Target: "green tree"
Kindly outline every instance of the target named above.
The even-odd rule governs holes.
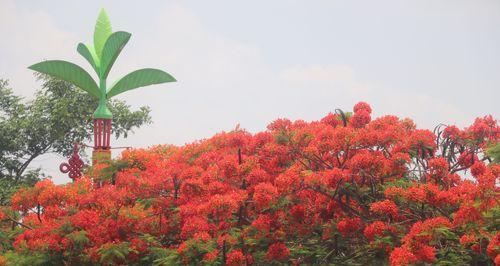
[[[92,138],[92,118],[93,112],[98,104],[92,96],[77,88],[70,83],[45,75],[37,75],[42,84],[41,88],[37,91],[33,100],[27,101],[14,94],[7,81],[0,79],[0,205],[7,204],[11,194],[21,186],[34,184],[44,174],[38,169],[30,169],[29,166],[34,159],[44,154],[53,153],[68,157],[72,152],[74,142],[83,143],[90,142]],[[143,125],[151,123],[150,111],[149,107],[143,106],[134,112],[124,101],[112,100],[108,102],[110,110],[114,113],[113,126],[113,133],[116,138],[125,137],[135,129]]]

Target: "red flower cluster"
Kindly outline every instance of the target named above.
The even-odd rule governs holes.
[[[464,129],[451,126],[430,131],[417,128],[411,120],[388,116],[372,119],[370,105],[358,102],[352,113],[329,114],[321,120],[309,122],[280,119],[270,124],[266,131],[253,134],[239,129],[179,147],[166,145],[126,151],[121,158],[108,164],[95,166],[83,177],[72,183],[58,186],[46,179],[32,188],[21,189],[12,199],[11,209],[0,212],[0,229],[15,237],[6,246],[14,247],[5,257],[11,265],[21,264],[29,258],[47,265],[179,265],[216,265],[321,264],[344,265],[351,263],[363,265],[375,263],[397,265],[432,263],[457,265],[499,263],[498,205],[500,168],[490,150],[498,145],[500,128],[492,116],[476,119],[473,125]]]
[[[339,221],[337,225],[337,228],[340,234],[346,237],[355,234],[360,229],[361,225],[361,219],[357,217],[355,218],[345,218]]]
[[[374,240],[375,237],[383,235],[384,231],[386,231],[388,227],[384,222],[378,221],[376,221],[371,224],[365,227],[364,231],[364,235],[370,240]]]
[[[398,214],[398,210],[397,206],[393,201],[389,200],[383,200],[385,201],[375,202],[370,205],[370,211],[376,214],[389,217],[392,218],[397,218]]]
[[[242,251],[238,250],[232,250],[227,256],[227,260],[226,262],[228,266],[238,266],[245,265],[246,263],[246,259]]]
[[[371,115],[371,108],[367,103],[361,102],[357,104],[356,104],[353,109],[354,111],[354,115],[352,116],[351,121],[352,125],[357,128],[360,128],[364,126],[370,122],[371,118],[370,113]]]
[[[266,254],[266,258],[270,261],[284,261],[290,256],[290,252],[286,245],[282,243],[275,243],[271,245],[270,245],[268,250]]]
[[[417,261],[428,262],[434,262],[436,258],[435,255],[435,246],[452,226],[450,222],[445,218],[441,217],[437,217],[426,220],[423,222],[417,221],[411,228],[407,235],[402,238],[403,244],[402,248],[407,254],[412,253],[417,260]]]

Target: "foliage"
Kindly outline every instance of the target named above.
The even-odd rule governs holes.
[[[491,116],[476,119],[470,127],[459,129],[455,126],[439,127],[434,131],[417,129],[412,120],[386,116],[371,120],[371,107],[365,103],[357,103],[351,115],[329,114],[319,121],[308,122],[279,119],[269,125],[266,131],[254,134],[238,129],[183,146],[163,146],[125,151],[121,159],[108,165],[97,165],[88,175],[70,184],[57,186],[46,180],[38,183],[34,188],[22,189],[13,197],[10,214],[4,214],[5,219],[14,212],[23,217],[4,256],[11,265],[18,265],[21,258],[35,265],[51,260],[66,265],[124,265],[318,265],[415,265],[498,265],[500,261],[498,182],[500,167],[484,151],[498,143],[500,128]],[[11,232],[11,227],[5,227],[3,232]]]
[[[486,151],[487,155],[492,158],[495,163],[500,163],[500,144],[498,143],[494,144],[496,145],[491,145]]]
[[[43,87],[37,91],[35,100],[25,101],[20,97],[15,95],[6,81],[0,79],[0,205],[6,205],[12,192],[23,186],[31,186],[41,177],[39,169],[30,170],[29,166],[35,158],[47,153],[56,153],[66,157],[72,153],[74,142],[83,143],[91,140],[92,135],[91,120],[93,111],[97,104],[89,95],[78,90],[71,84],[47,76],[39,75]],[[113,124],[113,132],[117,138],[125,137],[136,128],[151,122],[149,107],[141,107],[136,111],[132,111],[130,107],[122,101],[112,100],[109,105],[116,115]]]

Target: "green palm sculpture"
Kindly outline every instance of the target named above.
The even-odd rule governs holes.
[[[94,97],[99,100],[99,104],[93,115],[94,118],[101,119],[112,119],[112,114],[106,104],[107,100],[123,92],[141,87],[150,85],[177,81],[171,75],[161,70],[148,68],[137,70],[126,75],[117,81],[108,89],[106,81],[111,68],[121,51],[127,43],[131,36],[130,33],[122,31],[112,32],[111,23],[104,9],[102,9],[99,14],[95,27],[93,44],[87,44],[79,43],[77,47],[78,53],[84,57],[90,64],[95,71],[99,79],[98,85],[87,71],[79,66],[70,62],[59,60],[48,60],[30,66],[29,69],[65,80],[84,90]]]

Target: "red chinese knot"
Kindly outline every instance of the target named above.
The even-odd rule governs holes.
[[[62,163],[59,168],[62,173],[68,173],[69,178],[73,179],[74,180],[82,176],[81,169],[83,168],[84,164],[80,157],[78,153],[79,149],[78,144],[75,143],[74,146],[73,154],[72,155],[68,161],[68,163]]]

